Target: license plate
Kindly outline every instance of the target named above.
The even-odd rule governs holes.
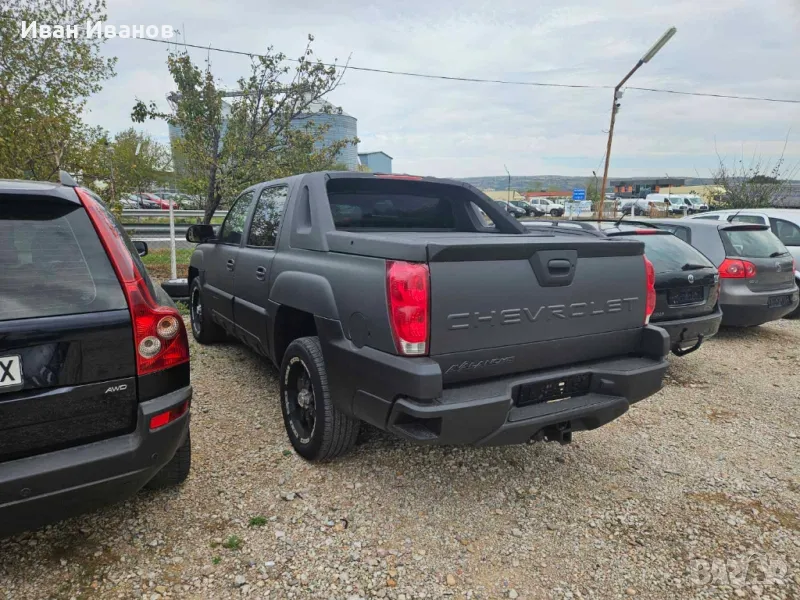
[[[768,298],[768,308],[776,308],[783,307],[791,305],[792,301],[792,295],[782,295],[780,296],[773,296]]]
[[[681,305],[697,303],[704,301],[704,287],[693,287],[691,288],[681,288],[668,291],[668,304],[673,305]]]
[[[557,402],[571,397],[583,395],[589,392],[591,384],[591,373],[568,376],[564,378],[522,385],[517,389],[515,398],[517,406]]]
[[[19,356],[0,356],[0,392],[21,388],[23,384],[21,372],[21,362]]]

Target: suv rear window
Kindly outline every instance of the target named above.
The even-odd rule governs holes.
[[[123,309],[127,309],[127,304],[114,270],[88,217],[81,206],[44,197],[8,195],[0,197],[0,321]]]
[[[470,200],[473,194],[456,186],[398,180],[356,178],[352,179],[330,179],[327,185],[328,198],[336,229],[426,230],[453,231],[457,225],[452,204],[457,201]]]
[[[635,238],[643,241],[645,246],[645,254],[647,258],[653,265],[656,273],[681,271],[683,266],[688,264],[695,265],[714,266],[705,256],[688,244],[682,241],[673,235],[642,235]]]
[[[748,258],[769,258],[789,253],[781,241],[768,229],[735,229],[733,230],[721,230],[720,234],[728,256]]]

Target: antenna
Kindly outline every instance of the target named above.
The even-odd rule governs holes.
[[[78,187],[78,184],[74,178],[67,172],[63,170],[59,170],[59,180],[62,185],[70,187]]]

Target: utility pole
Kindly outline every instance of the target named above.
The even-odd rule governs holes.
[[[507,211],[509,206],[511,197],[511,176],[509,170],[508,170],[506,165],[504,165],[504,169],[505,169],[508,176],[507,201]]]
[[[622,96],[622,87],[633,74],[643,65],[649,62],[656,54],[674,35],[677,31],[675,27],[671,27],[662,36],[615,87],[612,104],[611,118],[607,143],[605,163],[602,187],[602,194],[604,200],[607,183],[613,134],[616,115],[620,105],[619,101]],[[598,213],[598,220],[603,218],[603,206],[604,202],[601,202]]]
[[[110,174],[110,186],[112,205],[117,202],[117,198],[115,184],[115,180],[113,162],[113,151],[107,139],[105,140],[106,156],[109,162]]]

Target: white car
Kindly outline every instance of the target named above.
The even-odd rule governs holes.
[[[752,209],[712,211],[694,215],[686,218],[692,219],[723,220],[731,222],[738,222],[768,225],[793,256],[795,263],[795,278],[800,286],[800,209],[764,208],[766,209]]]
[[[559,204],[554,201],[542,198],[535,199],[531,199],[530,204],[536,215],[549,215],[554,217],[563,216],[566,208],[563,205]]]

